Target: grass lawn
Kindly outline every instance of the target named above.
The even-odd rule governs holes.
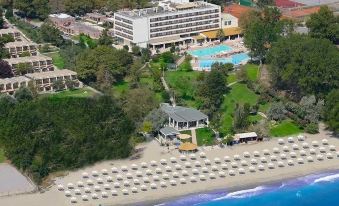
[[[254,123],[258,122],[263,119],[263,117],[257,114],[255,115],[250,115],[248,119],[249,119],[249,122]]]
[[[0,163],[4,162],[6,159],[4,154],[4,150],[0,147]]]
[[[279,124],[275,126],[273,126],[270,130],[270,135],[273,137],[283,137],[285,136],[297,134],[303,132],[303,130],[295,123],[291,120],[284,120]]]
[[[271,103],[269,102],[265,104],[260,104],[259,107],[259,111],[265,113],[265,115],[271,106]]]
[[[214,145],[215,138],[214,137],[214,132],[209,128],[199,128],[201,129],[196,129],[196,133],[198,146],[204,145],[208,146],[210,145]]]
[[[57,98],[74,97],[84,98],[91,97],[92,97],[96,94],[93,91],[87,88],[83,88],[79,89],[71,90],[62,91],[57,93],[49,94],[48,95],[52,96],[53,98]]]
[[[129,89],[129,82],[125,81],[120,81],[122,82],[119,82],[113,85],[112,90],[113,88],[113,92],[116,97],[120,97],[122,94],[126,93]]]
[[[247,73],[248,78],[253,81],[256,81],[258,78],[259,69],[258,65],[252,64],[246,64],[245,66]]]
[[[51,57],[53,61],[53,63],[57,68],[62,69],[65,67],[64,59],[60,56],[59,52],[54,53],[44,54],[44,55]]]
[[[230,84],[237,81],[237,78],[235,73],[230,73],[227,78],[227,84]]]

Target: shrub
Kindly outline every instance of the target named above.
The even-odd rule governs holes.
[[[310,123],[308,124],[307,124],[305,128],[305,132],[312,134],[316,134],[319,133],[319,127],[317,123]]]

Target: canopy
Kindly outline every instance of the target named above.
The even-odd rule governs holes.
[[[224,33],[225,36],[229,36],[242,34],[242,29],[239,27],[229,27],[231,28],[226,28],[222,29]],[[206,36],[207,38],[212,39],[218,38],[217,36],[219,29],[215,30],[214,30],[203,32],[202,31],[202,35]]]
[[[179,150],[184,151],[193,151],[197,149],[197,145],[189,142],[184,142],[186,143],[182,143],[179,147]]]
[[[186,134],[180,134],[179,133],[178,138],[182,140],[190,139],[192,137],[190,135]]]

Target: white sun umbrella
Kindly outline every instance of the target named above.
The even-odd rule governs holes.
[[[139,190],[135,187],[132,187],[131,189],[132,193],[137,193],[138,191]]]
[[[218,171],[218,166],[214,165],[211,166],[212,171]]]
[[[300,152],[299,152],[301,156],[306,156],[307,154],[308,153],[304,150],[300,150]]]
[[[108,197],[108,193],[104,191],[102,193],[101,191],[101,195],[103,198],[107,198]]]
[[[238,170],[239,174],[245,174],[245,169],[243,168],[239,168]]]
[[[153,160],[150,162],[150,165],[154,167],[157,166],[157,161]]]
[[[152,189],[157,189],[157,185],[155,183],[151,183],[150,186]]]
[[[132,164],[131,167],[132,170],[137,170],[138,169],[138,165],[136,164]]]
[[[94,187],[95,192],[96,191],[101,191],[101,190],[100,186],[96,185]]]
[[[180,180],[179,180],[181,184],[186,184],[187,182],[185,178],[180,178]]]
[[[228,171],[229,175],[234,176],[235,175],[235,171],[234,170],[230,170]]]
[[[327,153],[326,156],[328,159],[333,159],[333,154],[331,153]]]
[[[336,147],[334,145],[330,145],[329,147],[330,151],[336,151]]]
[[[270,156],[271,161],[277,161],[277,156],[273,155]]]
[[[222,163],[224,164],[221,164],[221,168],[224,170],[227,170],[228,169],[228,165],[226,163]]]
[[[270,155],[270,151],[268,149],[264,149],[263,152],[264,155]]]
[[[123,176],[121,174],[117,174],[119,175],[116,175],[116,179],[121,181],[122,179],[123,181]]]
[[[107,182],[112,182],[113,180],[114,179],[110,176],[107,176],[106,179]]]
[[[140,164],[142,168],[147,168],[148,166],[149,165],[145,162],[141,162]]]
[[[281,152],[280,151],[279,148],[275,147],[273,149],[273,153],[277,154]]]
[[[320,148],[319,146],[319,151],[322,153],[326,153],[326,148],[321,146]]]
[[[234,160],[240,160],[241,159],[240,155],[237,154],[233,156]]]
[[[161,187],[166,187],[167,185],[168,184],[164,181],[161,181],[160,184]]]
[[[265,169],[264,165],[260,164],[259,166],[258,164],[258,169],[261,171],[265,170]]]
[[[249,169],[250,172],[255,172],[256,170],[254,166],[250,166]]]
[[[117,196],[118,193],[117,190],[112,190],[110,191],[112,196]]]
[[[170,180],[170,185],[174,186],[177,185],[177,184],[176,180]]]
[[[82,175],[83,178],[88,178],[89,176],[87,172],[83,172]]]
[[[304,141],[305,139],[306,138],[302,135],[298,135],[297,137],[298,141]]]
[[[140,185],[140,180],[138,179],[133,179],[134,186],[135,185]]]
[[[201,157],[199,158],[205,158],[206,156],[207,155],[203,152],[200,152],[199,156]]]
[[[280,154],[280,158],[283,160],[287,159],[287,155],[283,153],[284,154]]]
[[[189,162],[185,162],[185,164],[184,164],[186,168],[191,168],[191,163]]]
[[[72,197],[70,198],[71,202],[72,203],[77,203],[77,198],[76,197]]]
[[[296,144],[293,144],[292,146],[293,150],[298,150],[299,148],[300,147]]]
[[[328,145],[328,140],[327,139],[323,139],[322,142],[323,145]]]
[[[160,179],[161,178],[157,175],[154,175],[153,178],[154,181],[159,181]]]
[[[128,171],[128,167],[126,165],[122,165],[124,166],[121,166],[121,171],[125,172]]]
[[[172,170],[173,169],[169,166],[166,166],[165,169],[167,172],[171,172]]]
[[[85,184],[81,181],[78,181],[77,184],[78,187],[83,187],[84,185]]]
[[[247,166],[248,164],[246,160],[242,160],[241,163],[242,166]]]
[[[279,161],[277,162],[278,166],[279,167],[284,167],[285,165],[283,161]]]
[[[293,160],[288,160],[288,162],[287,162],[289,166],[293,166],[294,164]]]
[[[152,173],[153,175],[152,170],[148,169],[145,171],[146,175],[152,175]]]
[[[183,167],[179,164],[176,164],[175,167],[176,170],[181,170],[182,168]]]
[[[251,164],[256,165],[258,163],[257,159],[253,158],[251,160]]]
[[[291,152],[289,153],[290,157],[295,158],[297,157],[295,156],[297,156],[295,152]]]
[[[143,175],[144,174],[140,171],[136,171],[136,173],[135,173],[137,177],[142,177]]]
[[[202,180],[206,180],[206,176],[204,175],[199,175],[199,179]]]
[[[339,151],[337,151],[336,154],[337,157],[339,157]]]
[[[168,174],[164,174],[163,173],[162,178],[166,180],[169,179],[169,175]]]
[[[101,172],[101,174],[106,175],[108,174],[108,170],[106,169],[102,169]]]
[[[125,187],[129,187],[130,185],[130,181],[127,180],[126,179],[123,183]]]
[[[93,172],[92,170],[92,176],[97,177],[99,175],[98,171],[94,170]]]
[[[177,161],[175,157],[171,157],[170,160],[172,163],[176,163]]]
[[[120,183],[118,182],[114,182],[113,184],[114,188],[120,188]]]
[[[112,173],[118,173],[119,172],[118,168],[114,167],[112,167],[111,170]]]
[[[310,154],[315,155],[316,154],[316,150],[313,148],[312,148],[308,151],[310,151]]]
[[[302,143],[302,147],[305,149],[309,148],[309,144],[307,142],[303,142],[305,143]]]
[[[284,141],[284,139],[280,139],[282,138],[278,139],[278,144],[282,145],[282,144],[286,143]]]
[[[217,176],[213,173],[209,173],[209,178],[211,179],[215,179],[216,177]]]
[[[285,152],[289,152],[289,147],[285,145],[284,147],[283,145],[283,151]]]
[[[146,191],[147,190],[147,186],[145,185],[141,185],[140,188],[142,191]]]
[[[93,180],[89,179],[86,181],[87,185],[93,185]]]
[[[122,192],[124,195],[128,195],[129,193],[127,189],[123,189]]]
[[[253,154],[255,157],[259,157],[260,156],[260,152],[258,151],[254,151]]]
[[[151,180],[147,177],[143,177],[143,182],[145,183],[149,183],[150,181]]]
[[[87,187],[84,188],[85,193],[91,193],[91,188]]]
[[[82,195],[82,200],[84,201],[88,201],[88,196],[86,195]]]
[[[161,174],[162,173],[162,169],[158,167],[155,169],[155,171],[157,174]]]
[[[68,189],[73,189],[74,188],[74,184],[72,183],[68,183],[67,186]]]
[[[231,160],[232,159],[228,156],[224,156],[224,161],[226,162],[230,162]]]
[[[319,145],[318,141],[312,141],[312,145],[315,147],[319,146]]]
[[[98,199],[98,195],[95,193],[94,193],[91,195],[92,199]]]
[[[189,175],[187,171],[185,170],[184,170],[181,172],[182,176],[188,176]]]
[[[238,166],[237,162],[232,162],[231,165],[232,168],[237,168]]]
[[[129,179],[132,179],[133,177],[134,176],[130,173],[126,173],[126,177]]]
[[[162,165],[166,165],[167,164],[167,160],[165,159],[161,159],[160,162]]]
[[[201,170],[203,173],[208,173],[209,171],[210,170],[206,167],[202,167]]]
[[[199,174],[199,173],[198,169],[192,169],[192,173],[195,175]]]
[[[201,165],[200,161],[195,161],[194,164],[196,167],[200,167]]]
[[[209,159],[205,159],[204,161],[205,165],[211,165],[211,161]]]
[[[219,173],[218,171],[219,177],[225,177],[226,175],[227,174],[223,171],[220,171]]]
[[[308,156],[307,159],[308,162],[313,162],[314,160],[312,156]]]
[[[245,151],[243,154],[244,157],[246,158],[250,158],[251,155],[250,154],[248,151]]]
[[[221,163],[221,159],[217,157],[215,159],[214,157],[214,161],[216,164],[220,164]]]
[[[101,179],[100,177],[96,179],[96,181],[98,184],[102,184],[104,182],[102,178]]]
[[[274,169],[275,167],[273,163],[268,163],[267,165],[269,169]]]
[[[184,155],[180,155],[180,160],[185,161],[187,160],[187,157]]]
[[[294,138],[292,137],[288,137],[288,142],[290,143],[294,143]]]
[[[66,194],[64,195],[68,197],[71,196],[71,191],[67,190],[64,192]]]
[[[194,154],[190,154],[189,156],[191,160],[195,160],[196,159],[196,155]]]
[[[304,159],[302,158],[298,158],[297,161],[299,164],[303,164],[304,163]]]
[[[190,176],[190,181],[193,182],[197,182],[197,178],[193,176],[191,178]]]
[[[266,157],[261,157],[260,160],[262,163],[266,163],[267,161]]]
[[[57,187],[59,191],[63,191],[64,190],[64,186],[60,184],[57,186]]]

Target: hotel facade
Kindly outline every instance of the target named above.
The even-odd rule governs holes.
[[[143,48],[149,47],[153,49],[170,47],[174,43],[184,44],[194,42],[194,38],[202,32],[219,29],[221,28],[221,6],[216,5],[205,2],[200,1],[196,2],[182,3],[172,3],[160,2],[158,7],[128,11],[119,11],[114,14],[114,36],[122,40],[125,45],[137,45]]]

